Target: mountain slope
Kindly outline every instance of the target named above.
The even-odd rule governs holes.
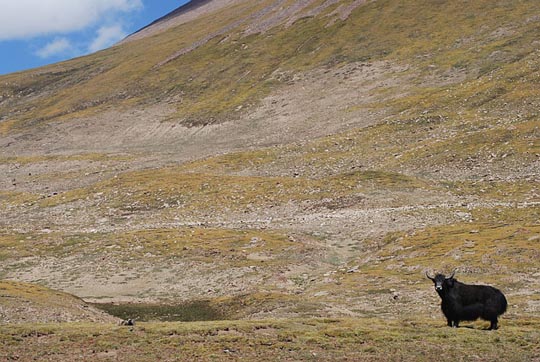
[[[32,324],[37,323],[70,322],[89,322],[112,323],[117,321],[117,319],[90,306],[80,299],[68,294],[51,290],[43,287],[10,281],[0,281],[0,324],[18,324],[23,323]]]
[[[185,4],[173,11],[158,19],[127,37],[120,43],[123,43],[142,38],[147,37],[193,20],[205,14],[215,12],[223,8],[230,6],[238,1],[235,0],[222,0],[218,1],[212,0],[194,0]]]
[[[530,15],[538,10],[535,2],[521,2],[515,5],[501,3],[495,7],[489,2],[478,2],[472,7],[464,7],[457,3],[428,6],[419,0],[406,6],[396,6],[393,2],[381,1],[358,5],[345,21],[341,21],[338,3],[326,8],[315,17],[303,18],[287,26],[280,25],[283,21],[278,2],[239,3],[216,12],[205,12],[187,24],[182,24],[164,33],[80,59],[21,75],[6,76],[2,92],[3,106],[2,113],[8,122],[21,123],[25,120],[35,122],[63,117],[67,112],[73,116],[103,109],[107,104],[115,105],[164,101],[172,102],[179,112],[175,117],[180,121],[207,124],[219,116],[220,120],[236,118],[234,111],[239,106],[246,106],[268,92],[267,88],[284,82],[275,72],[290,72],[327,64],[341,64],[352,61],[385,59],[403,61],[444,78],[469,74],[475,76],[506,60],[515,62],[534,51],[534,35],[539,23]],[[261,34],[246,35],[247,30],[253,28],[267,30]],[[388,15],[388,21],[380,22],[376,18],[381,11]],[[317,4],[313,3],[302,12],[306,14]],[[19,107],[18,98],[26,94]],[[267,29],[267,22],[277,27]],[[419,7],[425,11],[414,14]],[[489,7],[489,15],[482,11]],[[40,91],[46,84],[47,92]],[[173,56],[184,53],[180,59]],[[289,18],[296,14],[292,9]]]
[[[44,284],[94,301],[172,303],[209,300],[234,318],[377,315],[395,319],[397,309],[408,316],[427,312],[437,298],[424,283],[423,270],[458,268],[465,281],[489,281],[506,290],[517,307],[511,317],[522,318],[538,312],[535,248],[538,241],[540,145],[538,106],[540,7],[538,1],[328,1],[211,1],[200,1],[179,9],[111,49],[51,66],[0,77],[0,201],[2,277]]]

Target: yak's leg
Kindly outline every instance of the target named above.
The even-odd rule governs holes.
[[[448,327],[452,327],[453,325],[453,323],[451,319],[447,318],[447,325]]]
[[[458,328],[459,326],[459,320],[455,320],[453,326],[454,328]]]
[[[496,317],[495,318],[491,320],[491,324],[490,325],[489,330],[497,330],[498,328],[498,321]]]

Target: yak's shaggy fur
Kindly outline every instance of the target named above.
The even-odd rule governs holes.
[[[457,328],[460,321],[472,321],[480,318],[491,322],[489,330],[498,329],[498,316],[502,315],[507,309],[507,300],[501,291],[491,286],[477,285],[468,285],[457,281],[454,277],[454,272],[449,278],[442,274],[438,274],[434,277],[430,277],[426,272],[426,276],[434,282],[435,288],[441,299],[441,309],[447,320],[448,326]]]

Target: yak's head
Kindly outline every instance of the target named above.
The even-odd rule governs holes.
[[[454,286],[454,282],[455,280],[453,278],[455,274],[455,269],[451,276],[447,277],[443,274],[436,274],[435,277],[430,277],[426,270],[426,277],[433,281],[436,290],[438,294],[442,294],[443,290],[447,290],[453,287]]]

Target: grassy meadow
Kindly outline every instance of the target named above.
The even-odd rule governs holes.
[[[540,56],[540,3],[536,0],[376,0],[357,6],[342,20],[339,12],[358,1],[311,1],[305,11],[327,4],[322,13],[269,27],[262,33],[248,33],[248,23],[275,1],[244,1],[160,33],[86,56],[31,71],[0,76],[0,140],[7,150],[15,143],[47,145],[42,155],[28,150],[0,155],[0,361],[540,361],[540,176]],[[338,131],[310,138],[311,118],[301,124],[302,137],[289,142],[270,141],[222,148],[202,143],[196,153],[183,157],[181,144],[166,143],[146,129],[134,130],[153,140],[155,148],[139,148],[126,142],[121,151],[76,149],[76,140],[46,139],[47,127],[76,126],[113,112],[109,123],[117,122],[115,113],[131,116],[142,110],[161,105],[171,111],[159,122],[186,130],[186,141],[245,122],[271,96],[310,87],[310,81],[361,89],[338,110],[321,116],[330,124],[343,122]],[[494,285],[505,293],[510,305],[497,331],[487,331],[488,321],[465,322],[460,329],[448,328],[439,307],[440,301],[424,272],[452,272],[464,283]],[[276,100],[261,130],[261,139],[273,134],[274,118],[290,99]],[[378,86],[361,88],[370,79],[361,68],[376,68],[383,73]],[[373,121],[362,127],[345,125],[346,117],[359,114]],[[350,84],[349,65],[368,77]],[[120,319],[136,318],[136,326],[119,325]],[[302,100],[307,104],[318,101],[315,96]],[[391,66],[402,69],[396,79]]]

